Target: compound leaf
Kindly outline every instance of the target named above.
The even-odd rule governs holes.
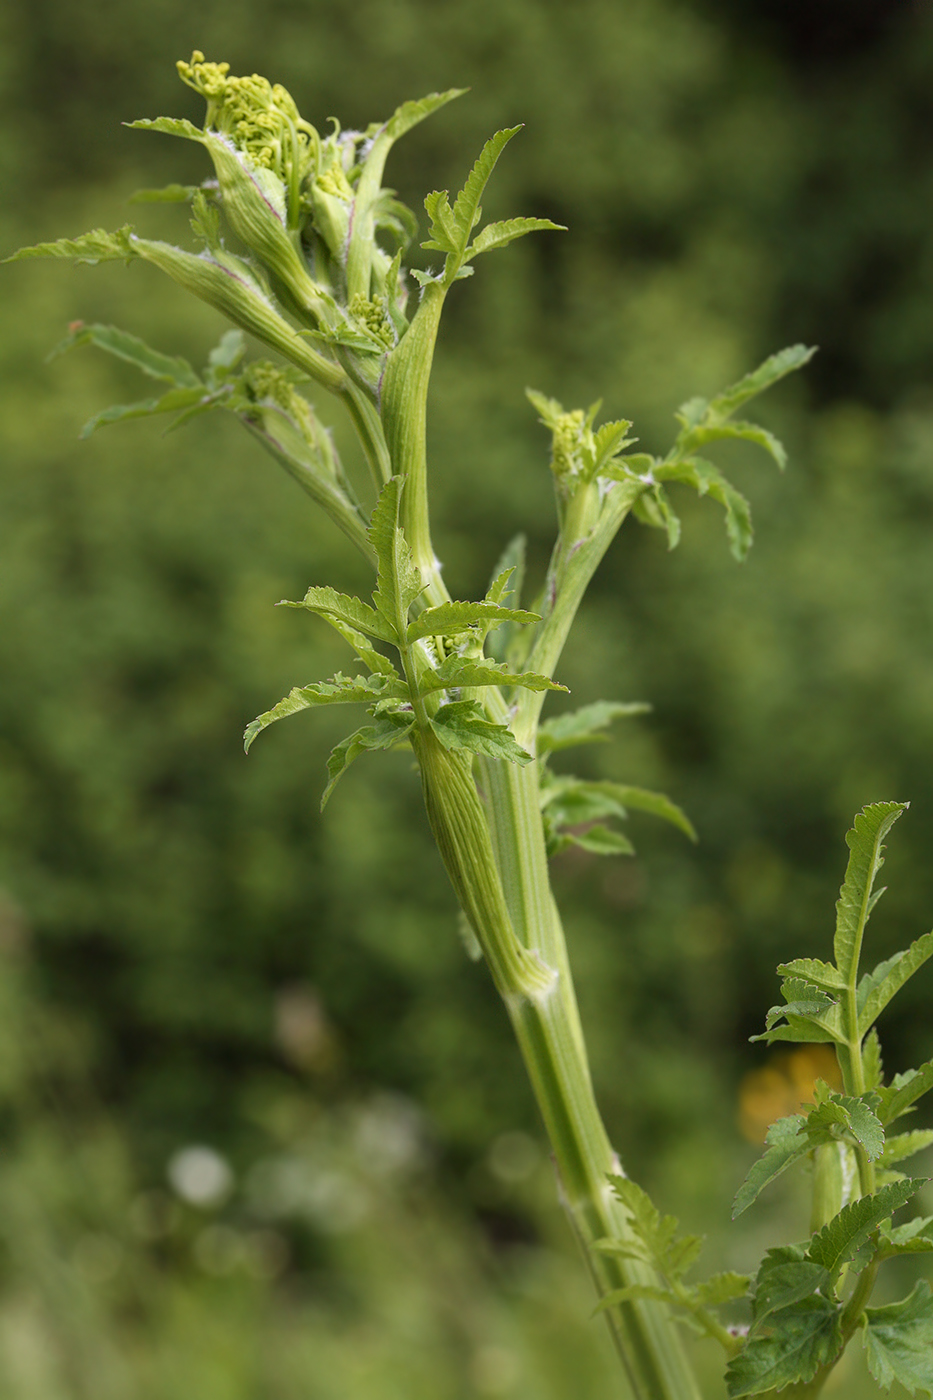
[[[843,1347],[839,1309],[821,1294],[808,1297],[772,1316],[775,1332],[770,1336],[751,1336],[739,1354],[730,1361],[726,1374],[727,1393],[731,1400],[781,1389],[788,1385],[811,1380],[821,1366],[834,1360]]]
[[[520,746],[507,726],[494,724],[486,718],[482,708],[476,701],[455,701],[441,706],[430,722],[439,741],[448,750],[466,749],[483,756],[526,764],[532,761],[532,756]]]
[[[752,1166],[737,1193],[733,1204],[732,1219],[736,1218],[752,1204],[763,1188],[778,1177],[794,1162],[805,1156],[810,1149],[808,1139],[800,1133],[806,1121],[804,1114],[796,1114],[776,1120],[769,1129],[766,1140],[768,1149]]]
[[[852,1260],[878,1227],[896,1210],[903,1206],[925,1184],[923,1180],[908,1178],[882,1187],[872,1195],[862,1197],[847,1205],[814,1236],[807,1251],[807,1258],[822,1265],[835,1277],[843,1264]]]
[[[57,258],[92,264],[112,260],[126,260],[138,255],[131,242],[132,226],[127,225],[120,230],[111,233],[101,229],[92,230],[76,239],[60,239],[53,242],[45,242],[18,250],[4,261],[10,262],[35,258]]]
[[[373,725],[363,727],[337,744],[330,754],[327,764],[329,779],[321,799],[321,811],[325,807],[334,788],[353,761],[363,752],[394,747],[405,742],[413,726],[414,715],[392,712],[378,715]]]
[[[809,982],[823,991],[833,994],[845,989],[847,984],[840,972],[831,964],[813,958],[800,958],[778,966],[777,971],[782,976],[800,979]]]
[[[933,1087],[933,1059],[916,1069],[911,1069],[895,1076],[891,1084],[878,1090],[880,1100],[879,1115],[883,1123],[887,1125],[911,1110],[914,1103]]]
[[[491,661],[451,655],[436,668],[423,674],[419,681],[420,695],[443,689],[493,686],[519,686],[533,691],[556,690],[567,690],[564,686],[534,672],[512,673],[504,662],[500,665]]]
[[[539,755],[558,751],[578,745],[605,741],[605,736],[599,732],[608,727],[613,719],[651,712],[651,706],[642,702],[629,703],[598,701],[571,712],[563,714],[543,722],[538,728],[537,747]]]
[[[393,630],[395,637],[401,638],[406,635],[409,608],[423,590],[424,585],[398,522],[400,495],[404,479],[397,476],[390,479],[383,488],[372,514],[369,530],[369,536],[377,557],[377,588],[373,596],[376,608]]]
[[[152,348],[138,337],[113,326],[76,322],[70,327],[68,335],[47,355],[49,361],[70,350],[90,343],[132,365],[148,376],[182,388],[203,389],[203,383],[188,361],[181,357],[168,356]]]
[[[866,1309],[862,1339],[872,1377],[886,1390],[897,1380],[912,1396],[918,1392],[933,1394],[933,1297],[927,1281],[919,1281],[906,1299],[885,1306]]]
[[[883,863],[883,841],[894,823],[906,809],[907,803],[881,802],[867,806],[856,816],[852,829],[846,834],[846,842],[850,849],[850,856],[837,904],[837,921],[834,942],[834,954],[837,967],[847,982],[855,973],[864,928],[868,918],[873,886]]]
[[[419,100],[406,101],[397,108],[385,125],[384,129],[390,140],[395,141],[427,117],[452,100],[466,93],[468,89],[454,88],[441,93],[432,93]]]
[[[472,627],[481,626],[488,630],[505,622],[530,623],[541,621],[540,615],[517,608],[511,609],[492,601],[485,600],[478,602],[464,602],[450,601],[424,610],[409,624],[407,638],[409,643],[428,636],[454,636]]]
[[[808,362],[816,352],[816,347],[806,347],[800,343],[786,348],[765,360],[763,364],[712,399],[708,405],[709,417],[715,421],[727,418],[738,408],[770,387],[788,374],[800,368]],[[689,406],[685,405],[681,413]]]
[[[466,251],[466,257],[472,258],[480,254],[506,245],[530,232],[551,230],[558,231],[566,231],[566,226],[557,224],[546,218],[519,217],[486,225],[477,236]]]
[[[386,642],[397,643],[398,638],[394,628],[384,615],[355,596],[347,595],[329,587],[312,586],[307,591],[303,599],[295,602],[284,600],[278,606],[302,608],[331,620],[338,621],[351,628]]]
[[[296,687],[269,711],[257,717],[247,726],[244,736],[244,747],[247,752],[258,734],[274,722],[306,709],[322,705],[350,703],[372,704],[383,699],[408,699],[408,688],[401,680],[380,674],[350,678],[337,673],[331,681],[315,683],[306,687]]]
[[[907,981],[933,954],[933,930],[913,942],[908,949],[898,953],[875,969],[866,984],[867,993],[859,1011],[859,1036],[864,1035],[897,992]]]

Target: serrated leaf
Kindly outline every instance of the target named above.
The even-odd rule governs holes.
[[[838,1033],[833,1033],[819,1022],[791,1015],[786,1025],[778,1025],[758,1035],[749,1037],[750,1042],[771,1044],[784,1042],[801,1044],[820,1043],[842,1043],[845,1037]]]
[[[630,1226],[634,1236],[634,1241],[605,1240],[601,1247],[617,1253],[634,1243],[643,1247],[643,1258],[654,1265],[668,1280],[677,1279],[693,1265],[702,1245],[702,1237],[691,1235],[676,1237],[678,1221],[671,1215],[661,1215],[645,1191],[627,1177],[611,1176],[609,1181],[614,1193],[630,1214]]]
[[[400,495],[404,479],[397,476],[390,479],[382,489],[371,518],[368,534],[377,557],[377,588],[372,596],[378,611],[392,628],[396,637],[406,636],[409,608],[425,587],[420,574],[412,559],[411,552],[398,523]]]
[[[521,129],[521,125],[499,131],[486,142],[453,206],[453,221],[461,240],[457,251],[462,253],[466,248],[470,233],[480,217],[479,207],[483,192],[502,151],[508,143]]]
[[[130,241],[133,226],[127,225],[119,231],[111,232],[101,229],[95,229],[75,239],[61,239],[20,249],[2,261],[9,262],[39,258],[50,258],[63,259],[93,264],[103,261],[116,260],[127,260],[137,255]]]
[[[845,839],[851,852],[836,908],[837,919],[834,943],[834,955],[837,967],[846,980],[855,975],[863,932],[870,910],[872,888],[883,863],[883,841],[894,823],[906,809],[907,803],[883,802],[866,806],[856,817]]]
[[[533,672],[512,673],[507,665],[455,655],[451,655],[434,670],[423,673],[419,680],[419,694],[424,695],[441,689],[482,687],[489,686],[517,686],[534,691],[557,690],[563,691],[567,689],[546,677]]]
[[[445,748],[452,751],[465,749],[486,757],[524,764],[532,762],[532,756],[519,745],[509,729],[503,725],[497,725],[486,719],[481,706],[476,701],[456,701],[441,706],[430,722],[436,736]]]
[[[632,702],[628,703],[599,701],[545,721],[538,726],[537,745],[539,755],[558,751],[579,745],[605,741],[605,736],[599,732],[609,726],[616,718],[627,717],[651,712],[651,706],[643,702]]]
[[[926,1280],[917,1283],[909,1296],[901,1301],[880,1307],[866,1309],[862,1340],[871,1374],[881,1387],[888,1390],[895,1380],[905,1387],[910,1394],[933,1393],[933,1296]]]
[[[671,551],[678,545],[681,535],[681,522],[671,505],[667,494],[658,482],[637,498],[632,506],[632,513],[639,522],[648,526],[666,531],[668,539],[668,547]],[[617,474],[613,464],[608,464],[603,474],[610,477],[626,480],[628,473],[620,468]]]
[[[879,1089],[880,1104],[879,1113],[882,1122],[887,1125],[912,1109],[912,1105],[933,1087],[933,1060],[929,1060],[917,1069],[911,1069],[895,1076],[891,1084]]]
[[[399,106],[385,124],[385,132],[394,142],[438,109],[467,92],[467,88],[453,88],[441,93],[430,93],[422,99],[407,101]]]
[[[625,855],[632,855],[636,852],[633,844],[625,835],[601,824],[596,824],[585,830],[564,833],[564,837],[567,842],[593,854],[604,856]]]
[[[329,587],[313,587],[308,589],[303,599],[299,601],[282,600],[278,606],[305,609],[328,619],[333,618],[356,630],[386,642],[397,643],[398,639],[396,632],[385,616],[355,596],[343,594]]]
[[[684,1307],[684,1302],[672,1290],[659,1285],[635,1284],[613,1290],[602,1298],[594,1310],[594,1315],[621,1304],[644,1299],[659,1301],[675,1307]]]
[[[170,203],[190,203],[202,187],[198,185],[182,185],[175,182],[165,186],[157,188],[146,188],[135,191],[129,198],[127,202],[131,204]]]
[[[138,337],[113,326],[77,322],[69,333],[47,356],[49,361],[70,350],[84,345],[91,344],[132,365],[148,376],[183,388],[203,390],[203,383],[186,359],[166,355],[152,348]]]
[[[176,118],[161,117],[154,119],[139,119],[125,123],[128,128],[154,131],[188,139],[204,144],[206,137],[205,131],[195,126],[188,120]]]
[[[201,407],[206,411],[216,406],[216,400],[212,395],[206,394],[203,387],[196,389],[179,388],[171,390],[159,398],[140,401],[127,405],[114,405],[96,414],[84,424],[79,435],[82,440],[87,439],[98,427],[128,419],[152,416],[189,409],[196,406]]]
[[[794,1162],[806,1155],[810,1148],[806,1138],[799,1135],[806,1120],[804,1115],[796,1114],[776,1120],[769,1128],[766,1140],[767,1150],[751,1167],[734,1200],[732,1218],[736,1218],[752,1204],[762,1190],[780,1175]]]
[[[873,1091],[880,1091],[883,1084],[883,1064],[880,1040],[876,1029],[872,1028],[863,1043],[862,1054],[863,1072],[866,1090]]]
[[[923,935],[912,943],[909,948],[895,955],[883,963],[884,975],[876,982],[874,973],[870,975],[870,988],[864,1002],[859,1008],[859,1035],[863,1036],[894,996],[907,981],[933,954],[933,930]]]
[[[726,528],[732,554],[741,562],[747,556],[753,537],[749,502],[732,485],[716,466],[702,458],[692,456],[687,460],[661,464],[654,470],[658,480],[680,482],[693,486],[701,496],[707,494],[723,506],[726,513]]]
[[[410,714],[404,715],[397,712],[390,712],[377,715],[374,725],[362,727],[335,746],[329,757],[327,765],[329,780],[322,796],[320,805],[322,812],[336,784],[356,758],[363,752],[390,748],[405,742],[414,724],[414,716]]]
[[[793,1247],[771,1250],[762,1262],[756,1282],[754,1306],[755,1330],[759,1330],[771,1317],[773,1313],[794,1305],[818,1292],[830,1282],[830,1273],[824,1266],[811,1260],[783,1257],[797,1251]]]
[[[472,627],[481,626],[488,629],[506,622],[531,623],[541,621],[540,615],[520,609],[510,609],[491,601],[473,602],[450,601],[426,609],[409,624],[407,638],[410,643],[421,638],[431,636],[454,636]]]
[[[259,716],[248,725],[244,735],[244,749],[248,752],[256,736],[274,722],[306,709],[323,705],[353,703],[371,704],[384,699],[407,699],[408,687],[400,680],[379,674],[349,678],[338,673],[331,681],[315,683],[306,687],[295,687],[272,709]]]
[[[699,1306],[717,1306],[739,1298],[743,1298],[747,1295],[751,1280],[749,1276],[732,1271],[727,1271],[712,1275],[709,1279],[692,1286],[691,1295]]]
[[[777,971],[779,975],[797,978],[809,982],[824,992],[835,993],[846,988],[847,982],[833,965],[814,958],[800,958],[778,966]]]
[[[885,1219],[908,1202],[924,1184],[924,1180],[908,1178],[882,1187],[872,1195],[862,1197],[848,1204],[812,1238],[806,1257],[824,1266],[835,1277],[843,1265],[852,1260]]]
[[[876,1161],[884,1147],[884,1130],[873,1109],[878,1100],[872,1095],[873,1104],[862,1099],[831,1092],[808,1113],[803,1130],[813,1144],[838,1138],[830,1129],[837,1125],[863,1146],[869,1158]]]
[[[685,450],[691,452],[696,448],[705,446],[710,443],[729,439],[746,441],[761,447],[770,454],[781,470],[785,469],[787,458],[786,451],[780,441],[766,429],[754,423],[733,421],[709,426],[701,424],[691,429],[685,434],[684,440]]]
[[[467,249],[465,256],[471,258],[488,251],[505,246],[526,234],[536,231],[566,231],[566,227],[545,218],[518,217],[502,221],[491,223],[485,226]]]
[[[595,437],[595,471],[599,475],[611,457],[618,453],[636,439],[630,439],[625,436],[633,424],[628,420],[618,420],[603,424],[597,431]]]
[[[643,811],[668,822],[677,827],[694,842],[698,840],[697,832],[683,810],[663,794],[630,785],[606,781],[597,781],[590,785],[593,791],[612,797],[625,808]]]
[[[738,381],[711,400],[708,406],[709,416],[721,419],[728,417],[738,408],[770,387],[788,374],[803,367],[816,353],[816,347],[808,347],[798,344],[786,348],[769,357],[755,370]]]
[[[778,1330],[772,1336],[750,1337],[742,1351],[730,1361],[726,1374],[727,1393],[731,1400],[781,1389],[788,1385],[811,1380],[821,1366],[834,1361],[843,1347],[839,1309],[819,1294],[804,1299],[780,1313]]]
[[[916,1130],[887,1137],[883,1152],[880,1157],[880,1166],[885,1167],[904,1160],[929,1147],[933,1142],[933,1130]]]

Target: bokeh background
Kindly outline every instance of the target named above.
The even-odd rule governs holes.
[[[430,406],[437,540],[456,596],[474,596],[510,535],[524,528],[539,577],[553,529],[545,441],[523,387],[632,418],[649,448],[666,446],[678,402],[717,389],[787,342],[819,344],[813,365],[762,403],[760,415],[792,452],[787,476],[746,452],[727,460],[754,507],[758,542],[744,567],[730,559],[717,506],[683,498],[684,543],[671,555],[658,534],[628,524],[599,575],[560,672],[578,705],[599,698],[650,699],[655,709],[582,757],[590,771],[665,789],[688,809],[702,835],[697,848],[647,820],[631,822],[638,857],[608,862],[577,852],[556,862],[601,1104],[627,1166],[709,1243],[708,1266],[752,1268],[764,1246],[805,1231],[805,1184],[787,1183],[735,1227],[728,1206],[769,1117],[792,1110],[820,1065],[748,1045],[774,995],[777,960],[828,951],[851,814],[871,799],[910,799],[889,851],[890,890],[871,927],[879,958],[920,934],[933,919],[933,11],[909,0],[382,0],[140,0],[18,0],[0,18],[2,249],[134,219],[147,232],[183,238],[183,213],[125,206],[134,188],[203,178],[202,151],[120,126],[136,116],[202,114],[173,68],[194,47],[288,85],[308,119],[360,127],[425,91],[469,85],[473,91],[409,135],[392,156],[389,179],[416,209],[427,189],[458,186],[484,139],[499,126],[527,123],[497,168],[487,213],[547,215],[571,228],[497,253],[451,298]],[[0,419],[0,1389],[9,1400],[474,1400],[588,1400],[617,1393],[612,1361],[558,1206],[545,1146],[504,1018],[482,971],[463,956],[451,897],[425,827],[416,777],[400,755],[360,762],[320,818],[324,760],[341,727],[327,712],[277,727],[243,758],[243,724],[292,686],[328,674],[343,658],[321,624],[271,605],[317,581],[366,588],[358,560],[231,419],[202,420],[167,438],[154,423],[130,423],[76,440],[91,413],[146,389],[91,349],[48,365],[43,358],[73,319],[112,321],[200,364],[222,328],[153,269],[22,264],[2,269]],[[882,1030],[892,1071],[933,1055],[930,977],[920,974]],[[862,1394],[856,1357],[836,1393]],[[711,1398],[719,1359],[698,1349]]]

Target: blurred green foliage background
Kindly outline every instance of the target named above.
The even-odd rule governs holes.
[[[776,1194],[744,1230],[727,1226],[729,1200],[753,1152],[735,1127],[741,1077],[767,1057],[746,1043],[773,999],[775,962],[827,950],[852,812],[881,797],[912,800],[889,853],[890,890],[871,928],[879,958],[929,927],[933,908],[933,142],[933,13],[916,0],[452,0],[208,0],[204,3],[30,0],[2,12],[1,247],[135,221],[148,232],[183,238],[182,213],[124,207],[134,188],[204,178],[200,151],[120,127],[135,116],[202,115],[173,68],[193,47],[289,86],[309,120],[361,126],[425,91],[469,85],[472,93],[419,127],[394,153],[388,177],[416,209],[427,189],[458,186],[484,139],[502,125],[527,124],[497,169],[487,213],[549,216],[571,232],[526,240],[489,261],[451,299],[430,407],[436,537],[456,596],[474,596],[510,535],[524,528],[539,577],[553,531],[546,446],[523,387],[631,418],[649,448],[664,448],[680,401],[721,387],[786,342],[822,347],[804,376],[769,396],[760,414],[792,451],[786,478],[749,454],[728,461],[754,506],[758,540],[747,565],[733,564],[714,505],[683,500],[684,544],[670,556],[661,537],[628,524],[598,578],[560,672],[577,705],[599,698],[651,699],[655,712],[584,755],[593,772],[663,788],[688,809],[702,836],[694,850],[671,831],[633,822],[636,860],[563,855],[556,866],[601,1102],[626,1166],[710,1240],[710,1265],[751,1268],[764,1247],[802,1231],[800,1186]],[[231,421],[201,421],[166,439],[148,422],[75,439],[92,411],[141,393],[130,374],[90,352],[45,364],[70,320],[112,321],[200,364],[221,327],[151,268],[24,266],[3,269],[0,516],[0,1379],[9,1400],[165,1400],[185,1392],[211,1400],[414,1400],[493,1395],[543,1400],[615,1394],[611,1360],[558,1209],[545,1148],[507,1027],[481,969],[466,961],[410,765],[397,755],[359,764],[320,819],[324,759],[342,723],[326,713],[278,727],[244,760],[243,724],[292,686],[327,674],[344,659],[322,626],[271,605],[316,583],[368,586],[349,548]],[[892,1070],[933,1054],[928,979],[920,976],[883,1032]],[[717,1359],[699,1352],[714,1397]],[[857,1358],[839,1386],[859,1394]]]

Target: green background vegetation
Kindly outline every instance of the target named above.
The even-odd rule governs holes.
[[[852,812],[880,797],[912,801],[888,857],[891,888],[871,927],[879,958],[930,926],[933,903],[933,276],[932,15],[905,0],[576,0],[357,0],[72,5],[36,0],[3,12],[2,248],[126,222],[183,240],[182,213],[125,206],[134,188],[204,178],[201,151],[120,127],[135,116],[202,114],[173,68],[193,47],[286,84],[309,120],[361,126],[428,90],[472,86],[394,152],[388,178],[415,208],[428,188],[456,187],[492,130],[527,123],[497,169],[487,212],[543,215],[571,227],[502,252],[452,296],[435,378],[430,422],[436,537],[455,596],[476,596],[509,536],[524,527],[539,576],[550,544],[552,511],[545,441],[523,387],[631,418],[648,448],[665,448],[680,401],[718,388],[789,341],[819,344],[819,357],[761,407],[792,453],[785,478],[751,454],[729,459],[756,512],[757,543],[741,569],[729,556],[716,506],[683,498],[684,543],[670,556],[660,535],[628,524],[596,582],[560,672],[573,701],[651,699],[655,711],[584,755],[592,772],[663,788],[686,807],[702,834],[695,850],[671,830],[633,820],[634,861],[563,855],[557,868],[600,1098],[626,1165],[690,1226],[711,1232],[710,1264],[750,1268],[765,1245],[800,1232],[800,1195],[777,1193],[748,1226],[728,1227],[728,1203],[752,1153],[735,1128],[740,1077],[767,1057],[746,1043],[774,998],[776,960],[827,951]],[[146,268],[5,268],[0,336],[0,1119],[0,1382],[10,1400],[167,1400],[189,1392],[206,1400],[611,1395],[611,1362],[559,1212],[530,1096],[484,973],[462,956],[452,898],[427,834],[416,777],[399,755],[360,762],[320,819],[323,762],[341,727],[327,712],[276,728],[244,759],[242,726],[294,684],[324,676],[344,659],[322,626],[271,604],[316,583],[367,586],[350,549],[231,420],[199,421],[175,436],[135,422],[75,441],[92,411],[141,394],[130,373],[91,352],[43,363],[72,319],[111,321],[199,364],[221,329],[215,316]],[[191,1144],[208,1144],[230,1164],[233,1189],[208,1209],[178,1199],[166,1166]],[[892,1070],[933,1055],[928,979],[917,977],[884,1035]]]

